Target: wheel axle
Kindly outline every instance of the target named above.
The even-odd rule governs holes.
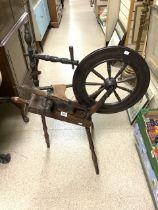
[[[107,78],[104,83],[104,86],[106,90],[109,90],[111,88],[115,89],[117,86],[117,84],[116,79],[112,78]]]

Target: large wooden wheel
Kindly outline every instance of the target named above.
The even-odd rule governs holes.
[[[111,47],[99,49],[93,52],[84,58],[77,67],[73,77],[73,90],[76,97],[79,103],[90,107],[96,103],[105,93],[109,94],[109,97],[99,109],[97,112],[100,113],[114,113],[122,111],[127,109],[132,106],[140,100],[146,92],[149,85],[150,79],[150,74],[149,69],[144,59],[137,53],[131,49],[118,46],[120,47]],[[122,72],[127,68],[133,69],[133,75],[128,78],[124,79],[121,78]],[[130,85],[132,81],[134,85]],[[112,93],[110,92],[112,88]]]

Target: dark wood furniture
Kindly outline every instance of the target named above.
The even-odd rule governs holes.
[[[23,34],[24,24],[29,21],[28,15],[24,9],[24,4],[28,0],[1,0],[0,3],[1,12],[0,13],[0,103],[12,102],[10,96],[21,96],[25,98],[29,98],[30,94],[25,93],[18,87],[24,83],[31,86],[32,82],[30,76],[29,68],[28,67],[29,61],[25,59],[24,53],[26,50],[26,46],[23,40]],[[0,154],[0,163],[6,163],[10,162],[11,158],[10,154]],[[15,104],[20,108],[24,122],[28,122],[29,119],[25,116],[25,105],[21,104]]]
[[[19,0],[2,0],[0,3],[0,8],[3,8],[0,13],[0,70],[3,78],[2,83],[0,90],[0,97],[21,96],[29,99],[30,95],[24,92],[18,87],[25,83],[30,86],[32,82],[30,78],[29,65],[29,61],[25,58],[24,54],[26,51],[26,46],[23,39],[24,24],[29,21],[28,15],[24,8],[23,1]]]
[[[2,82],[2,76],[0,71],[0,87]]]
[[[59,27],[62,16],[63,9],[64,5],[64,0],[48,0],[48,6],[51,19],[50,25],[56,28],[58,28]]]
[[[0,154],[0,163],[4,163],[2,164],[7,163],[11,160],[11,158],[10,154]],[[0,71],[0,87],[2,83],[2,76]]]

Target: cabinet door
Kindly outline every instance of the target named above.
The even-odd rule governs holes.
[[[25,58],[24,60],[23,50],[20,42],[19,35],[18,31],[16,31],[12,36],[8,42],[7,43],[5,48],[8,59],[10,65],[11,71],[10,73],[12,73],[14,78],[15,84],[16,85],[21,85],[23,82],[26,74],[28,70],[27,68]]]
[[[24,8],[24,4],[22,2],[24,1],[20,0],[10,0],[11,5],[12,9],[15,22],[16,23],[25,11]]]
[[[12,13],[10,5],[9,0],[0,0],[0,41],[2,41],[2,40],[7,34],[11,29],[12,28],[14,24],[14,20],[12,14]]]
[[[44,10],[46,18],[46,23],[48,27],[50,20],[50,16],[48,8],[47,0],[43,0]]]
[[[43,37],[48,25],[46,23],[46,18],[44,10],[44,6],[42,1],[40,1],[36,6],[34,9],[34,12],[36,21],[40,35],[42,41],[42,39]],[[36,40],[39,41],[40,41],[40,40]]]

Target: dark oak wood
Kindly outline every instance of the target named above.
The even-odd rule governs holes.
[[[9,40],[24,22],[27,18],[27,14],[24,9],[23,5],[21,5],[22,0],[1,0],[0,3],[1,12],[0,13],[0,78],[0,96],[6,96],[4,97],[0,97],[0,103],[7,102],[11,102],[11,98],[7,96],[12,96],[19,95],[18,88],[17,90],[13,68],[11,71],[11,63],[9,63],[9,55],[7,52],[8,49],[6,47],[7,43]],[[11,155],[9,154],[0,154],[0,163],[4,164],[9,163],[11,159]],[[24,109],[25,105],[16,103],[16,105],[20,108],[22,115],[23,118],[25,122],[28,122],[28,118],[25,116],[25,112]]]
[[[5,97],[14,96],[18,96],[26,98],[30,98],[30,94],[24,92],[19,89],[19,86],[23,84],[28,84],[26,85],[32,86],[32,80],[30,76],[31,71],[29,69],[28,62],[25,57],[24,54],[25,53],[23,45],[22,40],[23,39],[18,31],[23,25],[24,24],[29,21],[28,16],[28,14],[24,12],[22,15],[16,23],[0,42],[0,70],[2,74],[2,79],[3,77],[2,84],[0,90],[0,96],[2,97],[7,96]],[[15,45],[15,50],[19,49],[18,50],[15,54],[14,51],[14,47]],[[19,61],[18,58],[18,53],[19,55]]]
[[[4,47],[0,47],[0,69],[2,76],[3,79],[2,82],[0,89],[0,96],[12,96],[19,95],[16,89],[13,88],[14,84],[14,79],[12,73],[10,73],[10,68],[7,56],[5,52],[5,48]]]
[[[2,77],[2,83],[0,89],[0,103],[11,102],[15,104],[20,110],[24,121],[26,122],[30,121],[26,115],[26,105],[18,103],[13,102],[10,97],[14,96],[18,96],[26,99],[30,99],[31,95],[29,92],[24,91],[19,88],[20,85],[26,84],[31,87],[33,83],[31,76],[30,78],[31,71],[29,67],[29,60],[25,58],[24,54],[27,48],[24,43],[24,39],[22,33],[24,34],[24,29],[23,27],[25,23],[29,23],[29,18],[28,14],[24,9],[24,5],[28,0],[12,0],[8,1],[0,1],[0,7],[4,5],[3,10],[0,16],[0,24],[4,30],[0,30],[0,70]]]

